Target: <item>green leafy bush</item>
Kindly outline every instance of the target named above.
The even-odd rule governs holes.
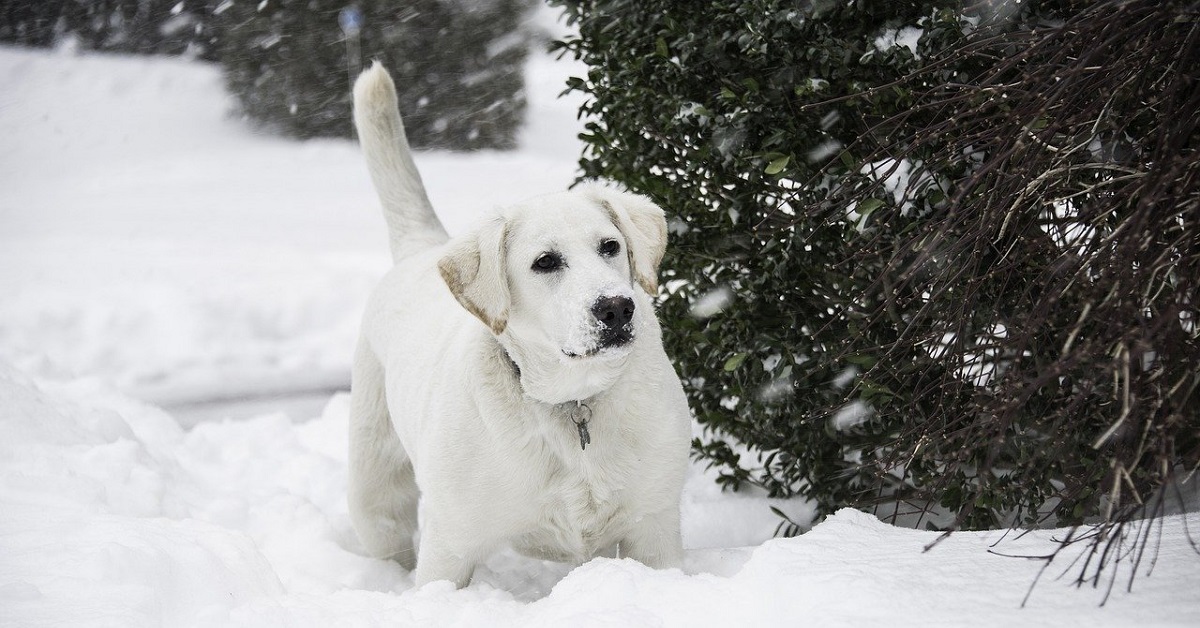
[[[351,135],[350,94],[351,75],[359,70],[359,60],[381,59],[393,74],[410,142],[416,147],[465,149],[513,147],[524,109],[523,69],[527,40],[521,25],[529,0],[492,0],[474,3],[439,0],[367,0],[356,3],[364,18],[359,37],[347,39],[339,24],[339,12],[350,4],[343,0],[229,0],[219,14],[223,25],[220,58],[230,89],[238,98],[246,115],[297,137]]]
[[[958,2],[713,1],[700,6],[663,0],[559,0],[580,34],[559,45],[590,66],[570,87],[587,94],[584,175],[609,177],[658,200],[669,212],[672,235],[660,304],[667,342],[705,436],[694,443],[695,455],[720,468],[725,485],[759,484],[776,496],[803,495],[827,513],[845,505],[871,509],[911,525],[976,528],[1099,521],[1118,528],[1135,516],[1162,512],[1171,482],[1200,465],[1200,336],[1196,326],[1200,246],[1195,70],[1200,64],[1194,40],[1195,9],[1182,1],[996,3],[963,10]]]

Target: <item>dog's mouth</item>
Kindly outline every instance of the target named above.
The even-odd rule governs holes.
[[[614,352],[631,344],[634,338],[632,330],[620,328],[615,330],[606,330],[602,332],[595,346],[581,353],[564,350],[561,352],[570,359],[584,359],[597,356],[607,352]]]

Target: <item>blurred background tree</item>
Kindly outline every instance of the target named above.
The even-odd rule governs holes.
[[[219,4],[218,0],[0,0],[0,41],[30,46],[45,47],[71,40],[82,49],[111,52],[150,54],[186,54],[210,60],[215,59],[216,37],[211,21],[214,8]]]
[[[70,42],[84,50],[134,53],[185,54],[221,63],[228,87],[249,119],[277,132],[296,137],[351,136],[351,74],[373,59],[384,61],[396,82],[410,142],[416,147],[464,150],[513,147],[525,108],[523,69],[531,34],[523,26],[535,0],[192,0],[0,0],[0,41],[41,47]],[[345,30],[338,19],[350,8],[361,17],[353,35]]]
[[[458,149],[513,148],[524,110],[523,69],[529,34],[523,30],[524,15],[531,7],[529,0],[491,0],[484,2],[449,0],[364,0],[355,4],[363,18],[358,44],[363,60],[381,59],[394,77],[410,143],[417,147]],[[337,16],[348,4],[343,0],[266,1],[235,0],[220,14],[223,36],[220,57],[230,88],[251,118],[272,124],[295,136],[348,136],[351,132],[348,65],[355,68],[357,60],[347,60],[347,41]]]

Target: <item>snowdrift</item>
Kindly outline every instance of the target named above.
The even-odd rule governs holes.
[[[1055,625],[1193,625],[1200,614],[1200,559],[1189,544],[1185,529],[1200,530],[1200,514],[1166,518],[1157,544],[1153,575],[1139,574],[1132,594],[1123,591],[1129,570],[1120,571],[1116,591],[1101,608],[1105,587],[1077,589],[1054,577],[1067,568],[1070,556],[1051,567],[1023,609],[1020,605],[1043,563],[1027,558],[1050,553],[1061,530],[1004,538],[1002,533],[957,533],[926,551],[938,534],[891,527],[862,512],[844,510],[798,538],[769,540],[757,547],[690,551],[686,570],[654,571],[630,560],[597,559],[573,569],[502,552],[481,569],[473,585],[458,592],[447,582],[414,589],[409,574],[396,564],[364,557],[350,527],[344,500],[347,397],[333,396],[320,417],[297,425],[279,413],[245,421],[205,422],[185,432],[168,414],[83,380],[64,385],[38,384],[7,365],[0,365],[0,621],[7,625],[324,626],[328,625],[521,626],[550,625],[724,626],[735,625]],[[690,528],[721,523],[694,502],[684,515]]]

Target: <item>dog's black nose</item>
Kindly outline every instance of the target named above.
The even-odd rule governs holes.
[[[618,296],[620,297],[607,297],[599,299],[593,306],[591,311],[595,317],[603,326],[605,330],[618,330],[629,324],[633,317],[635,306],[634,302],[628,297]]]

